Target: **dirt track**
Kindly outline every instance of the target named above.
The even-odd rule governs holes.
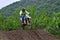
[[[4,32],[0,32],[0,40],[59,40],[57,39],[52,35],[45,31],[41,30],[13,30],[15,31]]]

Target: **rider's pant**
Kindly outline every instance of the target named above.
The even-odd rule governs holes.
[[[27,14],[25,15],[20,16],[20,19],[23,23],[24,21],[24,19],[29,18],[31,17]]]

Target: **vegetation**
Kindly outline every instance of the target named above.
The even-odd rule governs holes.
[[[41,29],[46,30],[51,33],[55,35],[59,35],[60,37],[60,0],[21,0],[21,1],[14,3],[8,6],[1,9],[0,12],[0,30],[8,31],[13,30],[20,30],[21,28],[20,24],[21,25],[20,17],[19,13],[22,6],[23,6],[27,7],[27,11],[29,11],[30,15],[32,18],[31,17],[32,26],[32,30],[34,30]],[[28,27],[30,26],[26,26],[25,29],[26,30],[30,29]],[[34,4],[35,4],[35,5],[34,6]],[[37,4],[37,5],[36,6],[36,4]]]
[[[44,8],[42,7],[46,8],[47,13],[51,13],[50,14],[54,12],[59,12],[60,10],[60,0],[22,0],[18,2],[16,2],[5,7],[0,10],[0,15],[1,13],[4,17],[8,18],[7,17],[11,16],[16,9],[24,6],[25,7],[29,6],[32,7],[35,3],[37,5],[38,9],[37,11],[40,11]]]
[[[46,30],[51,33],[56,35],[60,35],[60,12],[54,12],[51,14],[50,14],[46,12],[46,8],[44,8],[40,11],[36,11],[38,10],[38,8],[35,4],[34,6],[30,7],[28,5],[27,10],[28,11],[30,12],[30,16],[33,18],[31,18],[32,26],[33,29],[32,30],[42,29]],[[20,27],[21,24],[19,12],[20,10],[18,7],[13,13],[12,15],[7,18],[4,18],[3,15],[0,14],[0,30],[10,31],[11,30],[17,30],[21,29],[21,25]],[[25,30],[27,30],[29,26],[27,26],[26,25]]]

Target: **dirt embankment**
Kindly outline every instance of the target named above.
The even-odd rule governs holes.
[[[4,32],[0,32],[0,40],[60,40],[58,39],[57,39],[52,35],[45,31],[41,30],[13,30],[15,31]]]

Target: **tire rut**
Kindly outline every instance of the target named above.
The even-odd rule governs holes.
[[[33,31],[27,31],[27,33],[29,33],[31,37],[35,40],[41,40],[43,39],[38,36],[40,35],[38,35]]]

